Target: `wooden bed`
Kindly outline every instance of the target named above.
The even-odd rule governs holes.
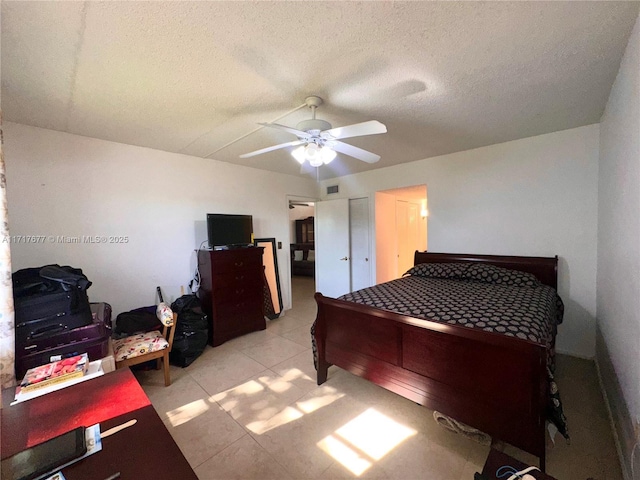
[[[317,349],[317,385],[326,382],[329,365],[335,365],[415,402],[447,415],[539,457],[541,470],[545,470],[545,427],[548,385],[546,366],[547,351],[545,346],[531,341],[466,327],[434,322],[394,313],[355,303],[325,297],[320,292],[314,295],[318,306],[315,334]],[[477,255],[416,252],[414,263],[480,262],[534,274],[542,283],[557,289],[557,258]]]

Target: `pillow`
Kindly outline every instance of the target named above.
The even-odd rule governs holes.
[[[468,265],[464,263],[423,263],[415,266],[408,270],[404,275],[408,275],[432,278],[447,278],[452,279],[461,278]]]
[[[308,261],[313,262],[315,261],[315,251],[313,250],[309,250],[308,252],[307,259]]]
[[[301,250],[294,250],[294,261],[302,261],[303,259],[303,251]]]
[[[465,271],[462,278],[487,283],[514,286],[518,286],[537,287],[541,285],[540,281],[531,273],[512,270],[487,264],[477,263],[470,263],[468,267]]]

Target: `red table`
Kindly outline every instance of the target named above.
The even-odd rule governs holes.
[[[102,440],[102,450],[64,469],[63,473],[68,480],[101,480],[119,471],[123,479],[145,478],[162,479],[198,479],[152,406],[148,398],[129,369],[122,369],[13,406],[9,406],[14,394],[13,388],[2,392],[3,407],[1,411],[1,455],[3,459],[21,451],[79,426],[89,426],[100,422],[101,432],[135,418],[136,424]]]

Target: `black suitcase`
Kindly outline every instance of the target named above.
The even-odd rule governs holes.
[[[16,358],[15,367],[17,379],[21,379],[28,369],[81,353],[87,353],[91,362],[107,356],[111,334],[111,306],[107,303],[91,303],[92,324],[71,330],[67,330],[45,337],[38,337],[19,349],[16,345]]]
[[[19,270],[13,274],[14,299],[16,326],[16,346],[21,347],[38,338],[47,337],[68,330],[91,324],[92,318],[86,291],[92,283],[82,274],[82,270],[71,267],[61,267],[57,265],[50,265],[44,267]]]

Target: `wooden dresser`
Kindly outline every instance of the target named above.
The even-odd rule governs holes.
[[[201,284],[198,293],[203,308],[209,317],[209,343],[213,346],[217,346],[232,338],[257,330],[264,330],[266,326],[263,303],[264,282],[263,263],[262,259],[263,247],[251,247],[227,250],[199,250],[198,255],[198,263],[201,279]]]

